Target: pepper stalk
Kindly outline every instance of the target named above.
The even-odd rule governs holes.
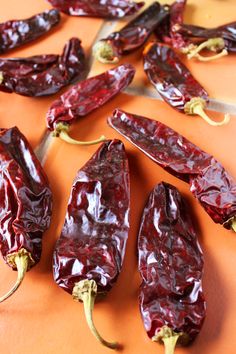
[[[218,59],[224,56],[228,55],[228,51],[225,48],[225,43],[223,39],[224,38],[218,37],[216,38],[211,38],[192,49],[190,49],[187,55],[188,59],[196,58],[201,61],[210,61]],[[217,51],[221,50],[221,52],[213,56],[207,57],[202,56],[199,54],[203,49],[207,49],[211,51],[217,52]]]
[[[165,347],[165,354],[174,354],[175,348],[178,341],[178,340],[182,339],[181,341],[185,342],[186,344],[188,341],[188,337],[185,333],[181,332],[179,333],[175,332],[170,328],[167,326],[163,326],[156,336],[155,334],[155,336],[152,339],[152,341],[159,342],[163,342]]]
[[[103,345],[111,349],[118,349],[118,343],[113,342],[109,342],[103,339],[102,337],[97,330],[94,324],[93,319],[92,313],[93,313],[94,304],[97,294],[97,285],[95,281],[93,280],[89,280],[85,279],[85,280],[80,281],[77,283],[75,283],[72,294],[74,300],[83,302],[84,306],[84,310],[87,323],[92,333],[99,342]]]
[[[59,137],[60,138],[64,141],[70,144],[79,145],[93,145],[98,144],[107,140],[105,136],[103,135],[99,138],[95,140],[87,141],[79,141],[74,139],[70,137],[68,133],[70,125],[68,124],[60,122],[56,124],[56,127],[52,135],[55,137]]]
[[[4,301],[14,294],[21,284],[28,269],[35,263],[31,255],[26,249],[22,248],[17,252],[12,253],[7,256],[7,263],[9,263],[13,268],[17,270],[18,274],[17,279],[14,285],[4,296],[0,297],[0,303]]]
[[[119,61],[119,57],[116,54],[112,46],[109,42],[109,41],[104,40],[100,40],[94,45],[93,50],[93,54],[96,60],[100,61],[101,63],[108,64],[106,63],[112,64],[116,63]]]
[[[206,101],[203,99],[199,97],[195,97],[185,104],[184,109],[185,113],[191,115],[197,115],[204,119],[207,123],[213,126],[221,126],[226,124],[230,121],[230,117],[229,114],[225,114],[224,119],[220,122],[216,122],[209,117],[208,116],[205,112],[204,110],[206,107]]]

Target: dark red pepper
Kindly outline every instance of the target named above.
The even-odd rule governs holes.
[[[28,142],[17,127],[7,129],[0,129],[0,230],[0,247],[2,255],[6,263],[18,272],[18,276],[17,281],[11,290],[4,296],[0,298],[0,302],[2,302],[14,293],[20,285],[26,272],[40,261],[42,244],[41,241],[43,233],[50,225],[52,204],[52,195],[47,178],[40,164]]]
[[[129,0],[89,0],[91,1],[83,0],[48,0],[52,6],[65,13],[72,16],[85,16],[107,18],[123,18],[121,17],[132,15],[138,11],[144,4],[144,2],[133,2]]]
[[[144,50],[144,70],[148,78],[165,101],[171,106],[181,112],[191,115],[198,115],[204,119],[208,123],[215,126],[226,124],[229,120],[229,116],[227,114],[222,122],[215,122],[208,117],[204,111],[204,109],[209,100],[206,90],[200,85],[187,68],[180,60],[176,53],[169,46],[156,42],[154,43],[149,43]]]
[[[104,143],[86,164],[83,168],[79,170],[73,184],[64,226],[54,252],[53,265],[54,279],[59,286],[73,296],[75,300],[83,302],[87,323],[95,337],[104,345],[112,349],[116,349],[118,344],[105,341],[96,330],[92,318],[92,312],[95,299],[97,295],[105,296],[115,283],[122,267],[129,228],[130,187],[128,161],[123,143],[118,140],[111,140]]]
[[[63,87],[83,76],[85,72],[85,57],[81,42],[78,38],[72,38],[66,43],[61,56],[53,55],[41,55],[25,58],[20,58],[0,59],[0,91],[11,93],[14,92],[21,95],[35,97],[51,95],[59,91]]]
[[[118,32],[111,33],[107,38],[101,40],[95,44],[93,51],[96,58],[103,63],[116,63],[122,55],[127,54],[139,48],[143,45],[154,30],[163,20],[168,15],[168,11],[169,7],[165,6],[161,6],[158,2],[155,2],[150,6],[137,17],[130,22]]]
[[[115,110],[112,117],[109,118],[109,124],[155,162],[173,175],[181,179],[190,184],[190,190],[216,224],[217,223],[221,224],[226,228],[232,228],[236,233],[236,184],[234,180],[217,160],[213,157],[205,152],[172,129],[157,121],[147,118],[127,113],[120,110]]]
[[[197,235],[188,211],[188,207],[178,190],[172,185],[162,182],[154,188],[144,209],[139,232],[138,244],[139,269],[142,279],[139,297],[141,314],[145,328],[149,337],[154,341],[163,341],[168,354],[173,354],[176,343],[184,345],[195,339],[200,331],[204,321],[206,309],[205,299],[202,290],[203,259],[202,252],[197,239]]]
[[[69,143],[76,144],[95,144],[105,140],[104,136],[100,137],[98,140],[86,142],[80,142],[69,137],[68,132],[71,124],[78,118],[86,115],[105,104],[109,100],[130,84],[135,74],[135,70],[133,66],[129,64],[123,64],[94,77],[92,77],[80,82],[71,88],[52,104],[47,114],[47,125],[50,131],[54,131],[54,136],[58,136],[62,139]]]
[[[174,28],[175,33],[192,39],[195,38],[199,39],[202,43],[191,50],[188,55],[188,58],[192,58],[195,57],[202,61],[207,61],[219,58],[231,52],[234,53],[236,52],[236,22],[232,22],[215,28],[206,28],[198,26],[181,24],[176,25]],[[205,57],[199,55],[199,52],[206,48],[206,49],[217,52],[221,50],[221,52],[215,56]],[[202,41],[208,39],[204,42]]]
[[[51,9],[38,14],[30,18],[23,20],[13,20],[5,22],[0,24],[0,53],[4,53],[11,49],[18,47],[34,40],[40,37],[49,31],[57,25],[60,21],[60,13],[56,9]]]

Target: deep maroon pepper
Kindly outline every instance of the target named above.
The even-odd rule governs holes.
[[[79,39],[77,38],[72,38],[66,43],[61,56],[53,55],[48,55],[36,56],[25,58],[0,59],[0,91],[11,93],[14,92],[21,95],[35,97],[51,95],[59,91],[63,87],[83,76],[85,72],[85,55]]]
[[[107,18],[123,18],[121,17],[132,15],[138,11],[144,4],[144,2],[133,2],[129,0],[104,0],[106,1],[98,0],[89,0],[91,1],[83,0],[48,0],[52,5],[52,6],[65,13],[72,16],[85,16]]]
[[[68,131],[71,124],[78,118],[86,115],[105,104],[109,100],[129,85],[133,78],[135,73],[134,67],[130,64],[123,64],[94,77],[92,77],[80,82],[71,88],[52,104],[47,114],[47,125],[50,130],[54,131],[54,135],[58,136],[67,142],[74,144],[90,144],[97,143],[104,141],[105,137],[102,136],[100,139],[88,142],[81,142],[71,139],[68,135]]]
[[[32,41],[40,37],[49,31],[57,25],[60,21],[60,14],[58,10],[52,9],[53,10],[48,10],[38,14],[28,19],[22,20],[13,20],[5,22],[0,24],[0,53],[4,53],[11,49],[15,48]]]
[[[228,123],[229,119],[227,114],[222,122],[215,122],[208,117],[204,111],[204,109],[209,100],[206,90],[200,85],[187,68],[180,60],[176,53],[168,46],[160,43],[154,42],[156,43],[149,43],[145,48],[143,57],[144,63],[144,70],[148,78],[165,101],[171,106],[181,112],[191,115],[198,115],[200,116],[211,125],[217,126]]]
[[[193,39],[193,38],[201,40],[201,43],[204,39],[208,39],[207,40],[194,49],[190,51],[188,56],[189,58],[196,57],[203,61],[207,61],[218,58],[231,52],[234,53],[236,52],[236,22],[232,22],[215,28],[206,28],[198,26],[192,25],[179,24],[174,27],[175,33]],[[198,54],[203,49],[206,48],[216,52],[221,50],[221,53],[215,56],[208,57],[204,57]]]
[[[173,354],[176,343],[184,345],[195,339],[200,331],[204,321],[206,309],[205,299],[202,290],[202,283],[203,261],[202,252],[198,242],[196,233],[184,199],[176,188],[166,183],[162,182],[154,188],[144,209],[139,232],[138,244],[139,269],[142,279],[139,297],[141,314],[145,328],[149,337],[154,341],[163,341],[166,348],[166,353]]]
[[[21,283],[27,270],[39,262],[42,248],[41,240],[44,232],[50,225],[52,202],[52,195],[47,178],[41,166],[28,142],[17,127],[9,129],[0,129],[0,232],[0,245],[2,255],[6,263],[18,272],[18,278],[16,283],[12,289],[4,296],[0,298],[0,303],[14,293]]]
[[[129,227],[130,194],[128,161],[123,143],[118,140],[111,140],[104,143],[86,164],[83,168],[79,170],[73,184],[65,221],[60,238],[57,242],[54,253],[53,264],[54,279],[59,286],[73,296],[75,300],[83,302],[87,321],[92,332],[102,344],[113,349],[117,347],[117,343],[109,343],[102,339],[94,326],[92,318],[92,311],[96,295],[106,295],[116,281],[122,267]]]
[[[120,31],[112,33],[106,38],[101,40],[95,44],[93,51],[96,58],[103,63],[114,63],[119,61],[120,56],[127,54],[139,48],[143,45],[154,30],[165,18],[168,14],[169,7],[165,6],[161,6],[158,2],[155,2],[150,6],[137,17],[130,22],[124,27]]]
[[[221,224],[228,229],[232,228],[236,233],[236,184],[234,180],[217,160],[213,157],[205,152],[172,129],[157,121],[147,118],[127,113],[120,110],[115,110],[112,117],[109,118],[109,124],[155,162],[173,175],[189,183],[191,191],[215,223]]]

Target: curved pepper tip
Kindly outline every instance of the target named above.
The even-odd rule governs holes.
[[[198,115],[202,118],[209,124],[213,126],[220,126],[228,124],[230,120],[230,116],[229,114],[225,114],[224,119],[220,122],[216,122],[209,117],[208,116],[205,112],[204,109],[206,107],[206,103],[205,100],[199,97],[194,97],[196,98],[192,98],[189,102],[188,101],[185,105],[184,109],[186,114],[193,115]]]
[[[69,129],[69,125],[61,122],[56,124],[56,127],[53,133],[51,134],[55,137],[58,137],[62,139],[64,141],[70,144],[77,145],[93,145],[98,144],[107,140],[105,136],[103,135],[99,138],[95,140],[87,141],[79,141],[74,139],[70,137],[68,133]]]
[[[82,301],[84,305],[84,310],[87,323],[92,333],[99,342],[103,345],[111,349],[120,349],[120,347],[118,343],[113,342],[109,342],[103,339],[99,333],[98,332],[93,322],[92,312],[93,312],[94,305],[95,299],[97,295],[97,285],[95,281],[94,280],[90,280],[84,279],[86,280],[82,280],[77,283],[75,283],[72,294],[74,300],[78,301]]]
[[[4,301],[14,294],[21,284],[27,271],[29,267],[30,263],[34,263],[31,256],[29,252],[23,248],[21,250],[13,254],[8,255],[7,260],[9,264],[15,266],[18,272],[18,274],[17,279],[14,285],[4,296],[0,297],[0,303]]]

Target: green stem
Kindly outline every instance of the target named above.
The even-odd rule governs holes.
[[[164,343],[165,349],[165,354],[174,354],[175,349],[176,345],[177,342],[180,335],[178,334],[175,335],[170,337],[164,338],[162,339]]]
[[[186,103],[184,109],[186,114],[193,115],[198,115],[202,118],[209,124],[213,126],[221,126],[226,124],[230,121],[230,117],[229,114],[225,114],[224,119],[220,122],[216,122],[209,117],[208,116],[205,112],[204,109],[206,106],[206,101],[199,97],[195,97],[190,100],[190,101]]]
[[[155,335],[152,339],[153,341],[162,342],[164,343],[165,349],[165,354],[174,354],[175,349],[178,339],[183,338],[187,341],[187,335],[182,332],[178,333],[174,332],[172,329],[167,326],[163,326],[160,330],[157,335]]]
[[[68,133],[69,129],[69,125],[64,123],[58,123],[54,132],[53,131],[53,136],[55,136],[59,137],[64,141],[70,144],[77,145],[93,145],[106,141],[106,137],[102,135],[101,137],[95,140],[87,141],[79,141],[71,138]]]
[[[104,40],[101,40],[96,43],[93,48],[93,54],[96,59],[102,63],[106,64],[108,63],[113,64],[118,62],[119,60],[119,59],[115,54],[113,50],[112,45],[110,45],[108,41]]]
[[[84,310],[87,323],[92,333],[99,342],[103,345],[111,349],[115,349],[119,348],[118,343],[112,342],[112,343],[105,340],[104,340],[98,332],[94,324],[92,315],[95,301],[97,293],[97,285],[95,281],[93,280],[83,280],[75,284],[72,295],[74,299],[78,301],[82,301],[84,305]]]
[[[205,62],[206,62],[219,59],[220,58],[228,55],[228,51],[225,49],[223,49],[222,52],[219,53],[213,56],[205,57],[199,54],[196,54],[194,57],[200,61]]]
[[[232,222],[231,227],[235,233],[236,231],[236,219],[234,218],[234,219]]]
[[[202,43],[198,46],[192,50],[190,50],[187,56],[189,60],[190,59],[195,57],[198,58],[200,60],[204,61],[208,61],[217,59],[228,54],[227,50],[224,49],[225,45],[224,41],[223,39],[219,37],[220,38],[212,38]],[[199,53],[204,49],[207,49],[211,51],[215,51],[222,50],[222,52],[215,56],[206,58],[206,59],[198,54]]]
[[[0,302],[4,301],[14,294],[21,284],[24,278],[25,274],[28,269],[31,260],[32,263],[32,259],[30,254],[25,249],[21,249],[19,252],[12,254],[9,255],[7,260],[9,264],[14,266],[17,270],[18,272],[17,279],[14,285],[5,295],[0,298]]]

